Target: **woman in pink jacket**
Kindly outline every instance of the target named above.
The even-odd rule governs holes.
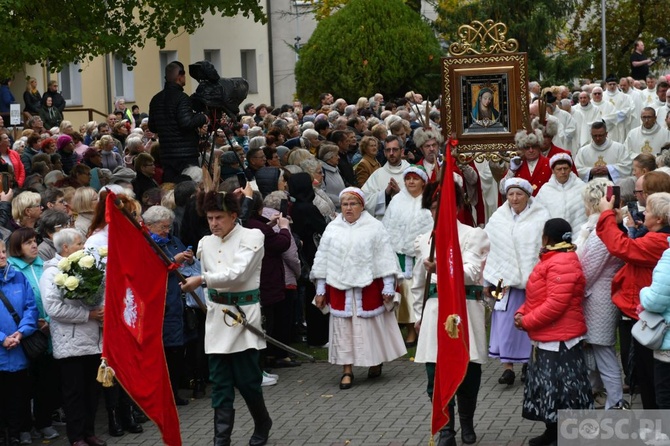
[[[545,422],[546,430],[541,436],[531,439],[528,444],[534,446],[556,444],[558,409],[593,409],[593,400],[582,345],[587,329],[582,307],[585,285],[585,278],[572,239],[571,227],[567,221],[558,218],[547,221],[544,227],[540,260],[529,277],[526,288],[526,301],[518,310],[515,316],[516,327],[527,332],[534,346],[524,390],[523,418]]]

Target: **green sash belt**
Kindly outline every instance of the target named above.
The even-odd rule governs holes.
[[[219,292],[211,288],[207,290],[210,300],[218,304],[229,305],[239,305],[241,306],[254,304],[259,302],[259,289],[237,292]]]
[[[483,288],[482,286],[469,285],[471,286],[465,286],[465,294],[466,300],[477,300],[481,295]],[[436,284],[431,283],[429,291],[429,294],[428,298],[437,298],[437,289]]]

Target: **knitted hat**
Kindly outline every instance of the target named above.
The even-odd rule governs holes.
[[[59,150],[66,146],[67,144],[73,142],[72,138],[68,135],[60,135],[57,140],[56,144],[57,146],[58,151]]]
[[[359,188],[353,187],[347,187],[342,190],[339,195],[339,199],[342,200],[343,196],[346,194],[350,194],[356,196],[356,198],[360,201],[363,206],[365,205],[365,195],[363,191]]]
[[[403,173],[403,182],[408,174],[414,174],[420,177],[426,184],[428,181],[428,177],[424,167],[423,166],[415,165],[410,165],[410,167],[406,168]]]
[[[569,163],[572,168],[573,162],[573,161],[570,155],[566,153],[558,153],[550,158],[549,163],[551,168],[553,169],[554,164],[559,161],[565,161]]]
[[[524,191],[530,196],[532,195],[533,189],[531,185],[527,180],[520,178],[516,177],[512,177],[505,180],[504,189],[505,187],[505,194],[512,188],[518,188]]]
[[[114,183],[121,182],[132,182],[136,177],[136,172],[129,168],[125,167],[117,167],[114,171],[112,176],[111,183],[116,184]]]

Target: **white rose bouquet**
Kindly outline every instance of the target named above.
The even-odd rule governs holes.
[[[57,266],[60,272],[54,277],[54,282],[56,286],[64,291],[63,297],[67,299],[80,300],[85,304],[92,307],[97,306],[103,300],[104,289],[105,264],[101,260],[107,256],[107,248],[99,248],[96,257],[90,249],[76,251],[68,256],[61,259]]]

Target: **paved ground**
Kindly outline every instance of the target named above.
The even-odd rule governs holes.
[[[423,366],[404,359],[384,364],[382,378],[372,381],[366,381],[367,369],[354,368],[356,378],[352,389],[343,391],[338,388],[341,368],[324,362],[306,363],[297,368],[274,370],[281,376],[278,385],[264,388],[267,405],[274,422],[269,445],[282,446],[314,445],[373,446],[427,445],[429,440],[430,404],[425,392],[425,374]],[[489,362],[484,368],[475,427],[480,445],[525,445],[528,439],[541,433],[545,426],[521,419],[522,384],[518,381],[511,388],[496,383],[501,370],[498,362]],[[213,411],[209,405],[209,399],[194,400],[187,406],[179,408],[184,446],[211,445],[213,436]],[[106,414],[102,406],[98,413],[97,433],[111,445],[136,445],[147,446],[162,445],[157,429],[151,422],[144,424],[145,432],[141,434],[129,434],[116,438],[107,436]],[[237,403],[237,414],[233,436],[233,445],[246,445],[253,429],[253,424],[243,401],[240,397]],[[68,440],[60,439],[49,443],[54,446],[65,446]],[[64,435],[64,427],[57,428]]]

